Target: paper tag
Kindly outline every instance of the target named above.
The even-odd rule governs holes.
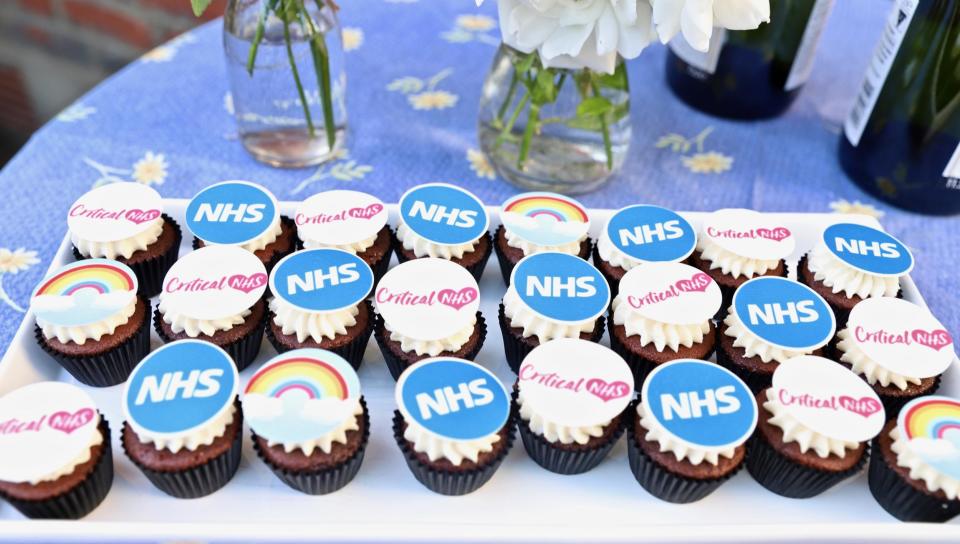
[[[268,277],[263,263],[252,253],[237,246],[207,246],[194,251],[178,259],[167,273],[164,279],[160,300],[177,313],[197,319],[219,319],[239,314],[253,306],[262,296],[266,289]]]
[[[797,89],[806,83],[811,75],[817,50],[829,16],[834,6],[834,0],[816,0],[812,7],[799,45],[786,82],[784,88],[788,92]]]
[[[196,237],[209,244],[241,245],[257,239],[269,230],[278,219],[279,214],[277,202],[273,194],[260,185],[245,181],[225,181],[210,186],[204,189],[189,202],[186,212],[187,226]]]
[[[265,364],[249,379],[242,402],[244,418],[256,434],[269,441],[290,444],[302,443],[317,439],[340,427],[353,416],[361,395],[360,382],[355,371],[349,363],[337,354],[321,349],[298,349],[276,356]]]
[[[693,228],[687,220],[672,210],[656,206],[644,205],[635,205],[621,209],[609,219],[603,235],[607,237],[616,248],[633,259],[643,262],[677,262],[686,259],[696,249],[697,237]]]
[[[960,162],[960,144],[958,146],[944,170],[943,177],[948,178],[948,185],[951,179],[953,182],[952,188],[960,188]]]
[[[435,183],[414,187],[405,193],[398,204],[402,220],[411,230],[419,236],[436,244],[447,245],[459,245],[477,241],[488,229],[488,215],[483,204],[476,196],[462,188],[447,184]]]
[[[726,250],[742,257],[761,260],[780,260],[790,255],[795,249],[796,239],[791,229],[774,217],[751,210],[741,209],[723,209],[710,214],[705,220],[702,234]]]
[[[477,282],[465,268],[447,260],[434,258],[421,258],[409,261],[389,270],[379,282],[375,296],[376,308],[391,330],[412,338],[425,341],[447,338],[465,329],[474,320],[479,307],[479,292]]]
[[[884,408],[876,392],[866,382],[843,366],[822,357],[810,356],[799,356],[780,364],[772,376],[772,386],[776,399],[792,417],[811,430],[832,439],[851,442],[866,442],[878,435],[886,421]]]
[[[911,252],[903,243],[883,231],[862,225],[851,223],[834,224],[824,230],[822,240],[831,253],[846,264],[864,273],[880,276],[900,277],[908,273],[913,269],[914,260]]]
[[[163,209],[161,196],[153,189],[143,184],[128,182],[120,182],[102,186],[88,192],[75,201],[69,210],[67,220],[69,231],[81,239],[93,242],[113,242],[134,237],[148,230],[155,221],[161,217]]]
[[[269,286],[273,295],[306,312],[330,312],[346,308],[355,307],[369,295],[373,287],[373,274],[369,264],[354,254],[336,249],[314,249],[294,252],[281,260],[271,272]]]
[[[661,431],[670,435],[673,439],[690,447],[717,453],[741,446],[752,434],[756,426],[758,415],[755,397],[743,381],[731,372],[716,364],[700,360],[682,359],[658,365],[649,375],[643,385],[641,398],[653,424]]]
[[[510,198],[502,205],[500,217],[505,229],[530,243],[542,246],[558,246],[578,242],[586,236],[590,225],[590,219],[585,208],[574,199],[558,194],[546,192],[531,192],[520,194]]]
[[[128,306],[136,299],[138,287],[136,275],[128,266],[116,261],[105,259],[86,259],[63,266],[36,287],[31,298],[31,309],[37,318],[53,325],[69,327],[87,325],[99,322],[116,314]]]
[[[387,223],[388,215],[386,206],[377,198],[366,193],[347,190],[334,190],[316,194],[301,203],[296,212],[294,218],[301,239],[312,244],[340,246],[358,243],[375,237]]]
[[[619,288],[620,296],[632,311],[641,316],[660,323],[680,325],[702,324],[712,319],[722,305],[722,297],[720,288],[712,278],[698,269],[681,263],[657,263],[651,262],[629,270],[620,281]]]
[[[518,382],[524,405],[551,422],[570,427],[604,425],[623,411],[632,399],[634,388],[633,374],[624,360],[614,352],[599,344],[585,340],[565,338],[550,341],[537,346],[524,360],[518,372]]]
[[[15,483],[31,482],[47,477],[75,462],[85,451],[90,449],[98,429],[99,419],[96,406],[90,396],[78,387],[58,382],[39,382],[16,389],[0,399],[0,481]],[[111,444],[107,443],[103,446],[109,448]]]
[[[897,422],[899,432],[907,441],[908,448],[928,465],[941,474],[954,479],[960,479],[960,400],[942,396],[925,396],[912,400],[901,409]]]
[[[835,316],[823,298],[817,293],[805,285],[785,278],[773,277],[760,277],[746,282],[734,292],[733,305],[737,316],[746,329],[767,343],[785,350],[804,351],[813,351],[827,344],[834,336],[836,324]]]
[[[610,301],[610,290],[604,278],[594,266],[580,258],[562,253],[545,252],[531,255],[524,258],[515,266],[511,276],[511,286],[515,288],[521,300],[533,311],[548,320],[576,323],[593,320],[601,316],[606,310]]]
[[[727,38],[727,29],[715,27],[712,31],[707,52],[702,52],[695,49],[681,36],[670,41],[668,45],[672,52],[696,71],[688,71],[688,75],[701,79],[705,79],[716,72],[720,56]]]

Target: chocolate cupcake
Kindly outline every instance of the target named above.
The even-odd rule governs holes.
[[[167,274],[154,317],[155,330],[164,342],[186,339],[196,339],[206,341],[221,347],[229,353],[240,371],[247,367],[259,353],[268,308],[263,296],[266,290],[268,277],[262,262],[250,252],[235,246],[208,246],[192,252],[176,263]]]
[[[275,196],[264,187],[247,181],[226,181],[209,186],[196,195],[188,204],[186,212],[187,227],[194,235],[193,248],[217,245],[235,245],[255,254],[268,271],[282,258],[296,249],[296,228],[292,219],[281,215]]]
[[[266,330],[269,341],[281,353],[294,349],[309,348],[329,350],[346,359],[355,369],[360,367],[369,338],[374,328],[375,317],[367,299],[373,287],[374,277],[369,265],[357,255],[338,249],[311,249],[297,252],[283,259],[271,273],[269,286],[273,297],[270,301]]]
[[[160,293],[163,277],[178,257],[182,236],[180,228],[175,221],[163,213],[163,201],[156,191],[144,184],[123,182],[104,185],[87,192],[72,205],[68,214],[67,223],[76,259],[103,258],[116,260],[130,267],[138,278],[139,294],[147,299]]]
[[[406,192],[398,203],[400,218],[396,234],[396,252],[400,263],[421,258],[438,258],[448,260],[466,268],[478,282],[492,251],[492,239],[487,229],[489,221],[487,210],[476,196],[462,188],[447,184],[436,183],[417,186]]]
[[[942,324],[926,309],[901,299],[885,297],[875,297],[860,302],[850,313],[846,327],[838,332],[836,348],[838,361],[849,367],[873,387],[883,403],[889,418],[895,418],[904,404],[917,397],[932,394],[939,388],[941,375],[956,359],[952,337]]]
[[[604,315],[610,302],[608,285],[598,270],[586,261],[567,254],[546,252],[527,256],[513,269],[513,275],[500,307],[499,320],[507,363],[513,371],[517,372],[524,358],[535,348],[543,343],[560,338],[578,338],[599,343],[604,331]]]
[[[778,365],[800,355],[824,355],[824,349],[834,336],[836,326],[833,313],[822,297],[805,285],[782,278],[763,277],[752,280],[742,285],[737,291],[719,332],[716,353],[718,362],[738,375],[755,393],[770,386],[773,374]]]
[[[354,478],[361,466],[369,437],[369,416],[360,389],[360,382],[351,364],[333,352],[316,349],[298,349],[280,355],[270,360],[253,375],[247,385],[243,400],[244,418],[251,427],[254,449],[260,458],[278,478],[293,489],[312,495],[327,494],[342,488]]]
[[[597,242],[593,257],[594,263],[607,280],[614,299],[617,295],[620,281],[628,271],[645,263],[656,262],[682,262],[690,257],[697,245],[697,233],[687,220],[672,210],[650,205],[632,205],[615,212],[606,223]]]
[[[396,386],[395,395],[398,408],[393,419],[394,438],[415,478],[428,489],[442,495],[464,495],[477,490],[491,479],[511,448],[514,436],[511,402],[503,385],[491,372],[472,362],[456,358],[438,357],[418,362],[402,374]]]
[[[136,364],[150,351],[150,303],[138,295],[138,279],[128,266],[116,261],[104,259],[88,259],[64,266],[42,281],[34,290],[31,300],[31,309],[36,319],[35,336],[40,347],[81,383],[98,387],[112,386],[124,382]]]
[[[22,387],[0,398],[0,496],[28,518],[79,519],[90,513],[104,500],[112,485],[114,473],[109,426],[88,394],[75,386],[56,382],[40,382]]]
[[[860,473],[869,457],[869,442],[879,433],[885,422],[884,409],[875,392],[853,374],[828,359],[814,356],[801,356],[780,364],[773,376],[773,386],[757,393],[757,402],[762,408],[757,429],[749,445],[748,470],[755,480],[770,491],[789,498],[811,498]]]
[[[695,502],[711,494],[743,467],[746,456],[746,443],[757,424],[757,407],[755,399],[744,383],[728,370],[709,362],[694,360],[675,360],[656,367],[644,383],[640,400],[628,420],[628,454],[630,467],[639,484],[652,495],[662,500],[679,504]]]
[[[378,315],[373,333],[391,374],[396,380],[406,368],[423,359],[433,357],[449,357],[472,360],[477,356],[485,340],[487,331],[485,321],[479,310],[479,291],[475,278],[462,267],[444,259],[424,258],[404,263],[388,271],[377,288],[374,301]]]
[[[176,498],[195,498],[211,494],[227,484],[236,471],[241,459],[243,416],[237,396],[239,379],[236,367],[227,352],[211,343],[195,340],[183,340],[170,343],[153,352],[138,365],[126,384],[121,402],[125,419],[120,440],[125,453],[155,487]]]
[[[518,426],[525,449],[535,462],[549,471],[567,475],[584,473],[598,466],[606,457],[624,431],[623,411],[634,396],[633,374],[621,357],[604,346],[582,339],[563,338],[544,343],[531,352],[519,369],[516,395],[519,412]]]
[[[307,249],[332,248],[354,253],[372,267],[375,286],[387,271],[393,250],[391,230],[387,225],[388,215],[385,205],[377,198],[362,192],[343,190],[334,190],[315,194],[300,204],[294,216],[298,235],[303,247]]]
[[[709,275],[693,267],[681,263],[651,262],[627,271],[620,283],[620,294],[614,299],[609,320],[610,340],[612,349],[624,358],[633,371],[635,385],[639,389],[647,376],[656,366],[675,359],[708,359],[714,351],[718,333],[712,319],[719,309],[722,298],[719,287]]]
[[[505,285],[509,285],[512,270],[521,259],[532,254],[543,252],[557,252],[577,256],[585,260],[589,259],[592,243],[588,235],[590,219],[586,210],[580,203],[570,197],[548,192],[528,192],[510,198],[501,206],[500,215],[501,225],[495,232],[494,245]]]
[[[869,471],[869,487],[872,495],[887,512],[901,521],[944,522],[960,514],[960,449],[957,431],[960,427],[960,400],[941,396],[928,396],[912,400],[904,406],[896,420],[888,422],[874,442]]]

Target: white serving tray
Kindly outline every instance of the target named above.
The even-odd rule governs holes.
[[[960,519],[943,525],[903,524],[887,514],[870,495],[864,473],[814,499],[800,500],[783,499],[756,484],[745,470],[701,502],[675,506],[652,497],[638,485],[629,469],[625,444],[621,441],[599,467],[583,475],[561,476],[543,470],[528,458],[519,439],[493,479],[477,492],[458,498],[434,494],[415,481],[394,441],[391,428],[394,383],[372,338],[359,375],[371,414],[371,436],[364,463],[356,479],[338,493],[314,498],[287,488],[256,458],[245,430],[243,460],[236,476],[225,488],[208,497],[192,500],[173,499],[156,490],[124,455],[119,443],[121,385],[105,389],[87,388],[112,426],[116,481],[102,505],[82,521],[28,521],[9,505],[0,504],[0,540],[21,542],[59,540],[85,542],[148,540],[351,541],[610,541],[807,542],[814,538],[832,541],[887,542],[909,540],[960,542]],[[0,395],[30,382],[48,379],[77,383],[34,343],[34,317],[28,312],[0,366]],[[504,360],[496,308],[505,288],[494,255],[481,281],[481,309],[488,321],[489,335],[477,360],[509,384],[515,379]],[[799,236],[796,252],[787,260],[791,269],[829,223],[849,221],[879,226],[871,217],[828,214],[775,214]],[[960,396],[960,370],[953,368],[945,374],[941,392]],[[165,210],[182,225],[187,200],[165,200]],[[73,260],[68,236],[51,264],[51,269]],[[244,383],[261,363],[276,354],[266,341],[257,362],[241,374]],[[611,211],[593,210],[591,232],[595,238]],[[903,282],[904,298],[925,305],[909,277]],[[683,213],[698,230],[703,213]],[[185,231],[181,255],[190,251],[192,236]],[[497,227],[497,209],[491,208],[491,231]],[[291,213],[297,204],[281,203],[283,213]],[[390,206],[391,224],[396,224],[396,206]],[[154,335],[154,348],[161,343]]]

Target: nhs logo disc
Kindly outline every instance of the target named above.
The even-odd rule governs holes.
[[[849,223],[831,225],[823,232],[823,242],[833,255],[848,265],[860,271],[879,276],[901,276],[910,272],[914,264],[914,259],[908,248],[896,238],[882,231],[867,226]]]
[[[614,214],[607,223],[605,234],[616,248],[630,257],[643,262],[677,262],[686,259],[695,249],[697,241],[696,234],[690,223],[676,212],[662,207],[646,205],[636,205],[622,209]]]
[[[272,270],[269,281],[270,290],[275,296],[300,309],[309,312],[328,312],[355,306],[370,295],[373,285],[373,273],[368,264],[356,255],[339,249],[314,249],[295,252],[282,259]]]
[[[188,227],[199,239],[211,244],[236,245],[251,242],[269,230],[278,220],[278,206],[274,196],[263,187],[246,181],[226,181],[208,187],[196,195],[188,204],[186,218]]]
[[[408,368],[401,376],[396,386],[395,394],[398,407],[405,420],[410,424],[417,424],[433,434],[445,439],[467,441],[480,439],[499,432],[506,423],[510,412],[510,400],[502,383],[490,372],[479,365],[469,361],[452,358],[434,358],[425,360]]]
[[[402,220],[414,233],[434,243],[446,245],[457,245],[469,243],[479,239],[488,229],[488,215],[482,202],[470,192],[453,185],[436,183],[417,186],[408,191],[401,199],[399,205]]]
[[[552,320],[570,322],[581,322],[597,318],[605,312],[610,300],[610,292],[609,287],[599,271],[587,261],[571,255],[553,252],[545,252],[531,255],[521,260],[513,270],[511,278],[511,288],[515,289],[522,301],[531,309],[542,316]]]
[[[771,277],[761,277],[746,282],[734,293],[733,306],[737,317],[749,331],[768,343],[784,349],[805,351],[817,349],[828,343],[835,333],[835,316],[823,298],[807,286],[785,278]]]

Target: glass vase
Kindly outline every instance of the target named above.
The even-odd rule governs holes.
[[[241,141],[248,152],[259,161],[278,167],[295,168],[315,165],[336,157],[345,143],[347,120],[345,101],[346,82],[341,29],[334,4],[328,0],[230,0],[225,13],[223,37],[234,112]]]
[[[626,68],[622,59],[618,59],[614,73],[606,74],[586,69],[543,68],[537,53],[524,54],[505,45],[501,45],[483,87],[479,116],[478,137],[482,150],[501,177],[522,188],[572,194],[588,192],[601,186],[623,166],[631,139],[629,88]]]

